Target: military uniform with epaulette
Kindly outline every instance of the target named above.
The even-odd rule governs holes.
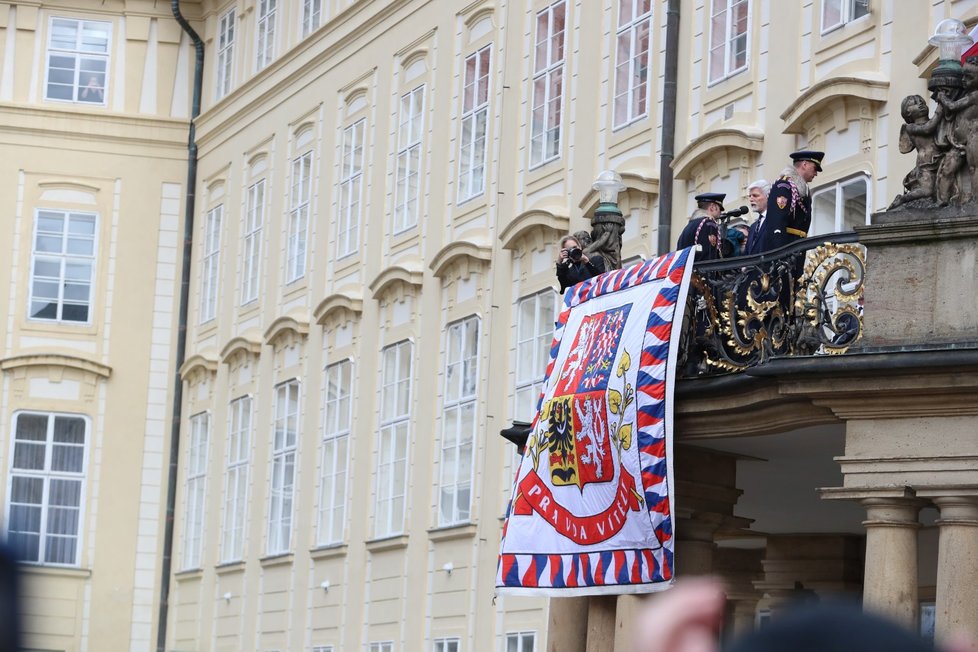
[[[676,246],[681,249],[693,246],[697,244],[701,245],[701,250],[696,257],[700,260],[713,260],[721,257],[720,247],[721,243],[720,228],[718,221],[709,214],[703,214],[703,211],[696,211],[679,236]],[[704,193],[693,197],[701,207],[707,204],[716,204],[722,212],[725,193]]]
[[[807,237],[812,218],[812,201],[807,182],[799,176],[794,168],[789,168],[773,183],[768,197],[767,210],[764,222],[759,233],[759,251],[767,251],[781,247],[798,239]],[[790,154],[794,162],[809,161],[814,162],[816,171],[821,171],[821,163],[824,153],[810,150],[804,150]]]

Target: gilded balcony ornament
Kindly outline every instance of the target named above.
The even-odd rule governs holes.
[[[683,348],[682,376],[691,377],[740,372],[778,356],[838,354],[846,352],[862,335],[862,305],[865,247],[854,242],[825,243],[813,248],[811,241],[793,246],[778,257],[753,257],[702,265],[693,274],[686,344]]]

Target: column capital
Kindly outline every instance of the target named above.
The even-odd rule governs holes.
[[[978,526],[978,495],[960,495],[956,496],[937,496],[930,498],[940,511],[940,518],[935,522],[938,526],[947,524]]]

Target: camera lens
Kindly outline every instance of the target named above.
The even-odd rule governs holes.
[[[583,253],[583,251],[579,248],[576,247],[571,249],[568,253],[570,259],[576,262],[581,260]]]

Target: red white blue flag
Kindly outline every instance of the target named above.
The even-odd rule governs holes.
[[[546,379],[525,452],[514,483],[513,496],[503,530],[495,585],[501,593],[563,596],[651,592],[667,586],[673,578],[672,431],[672,398],[678,345],[694,255],[690,248],[582,282],[568,291],[555,330]]]

